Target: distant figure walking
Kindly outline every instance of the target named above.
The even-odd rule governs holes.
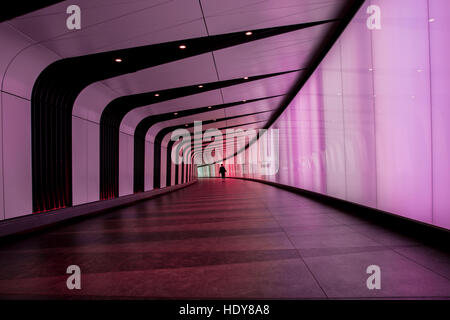
[[[221,166],[219,170],[220,176],[221,174],[222,179],[225,179],[225,173],[227,172],[223,164],[221,164]]]

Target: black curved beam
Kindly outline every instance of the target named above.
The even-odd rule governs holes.
[[[110,102],[105,108],[102,113],[100,121],[100,195],[101,199],[113,198],[118,196],[119,184],[118,178],[119,166],[119,144],[120,126],[121,122],[127,113],[136,108],[182,97],[250,82],[300,71],[304,69],[296,69],[287,71],[248,77],[220,81],[207,83],[203,83],[200,89],[199,84],[164,90],[155,91],[119,97]]]
[[[175,118],[181,118],[196,114],[223,109],[236,106],[283,96],[284,95],[276,95],[274,96],[266,97],[242,101],[210,106],[178,111],[178,115],[174,116],[173,112],[149,116],[141,120],[136,127],[134,134],[134,156],[133,177],[134,193],[140,192],[144,192],[145,158],[145,138],[150,127],[159,122],[170,120]]]
[[[33,87],[31,100],[32,154],[32,166],[33,212],[44,211],[72,205],[72,154],[71,142],[72,126],[71,119],[73,106],[76,98],[84,88],[95,82],[193,56],[265,38],[318,25],[336,21],[336,19],[262,29],[252,30],[252,35],[248,36],[243,32],[238,32],[170,42],[118,50],[64,59],[54,62],[41,72]],[[185,49],[181,50],[179,45],[186,45]],[[120,63],[116,62],[117,57],[121,59]]]

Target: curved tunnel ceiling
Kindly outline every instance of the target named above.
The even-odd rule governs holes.
[[[7,10],[3,9],[0,12],[0,23],[26,14],[46,7],[50,6],[62,1],[64,0],[42,0],[24,1],[19,0],[15,1],[9,1]]]
[[[252,121],[264,128],[280,112],[291,94],[313,70],[321,56],[332,43],[337,30],[344,28],[362,1],[280,0],[242,5],[241,1],[139,1],[127,6],[121,2],[111,3],[105,0],[93,1],[78,1],[84,18],[82,30],[72,32],[53,27],[66,17],[65,9],[70,3],[65,1],[8,21],[12,26],[35,40],[35,45],[43,45],[60,55],[62,59],[51,64],[38,76],[32,91],[32,147],[33,203],[34,211],[48,210],[57,206],[71,205],[72,112],[75,101],[81,92],[92,83],[101,82],[118,97],[103,109],[102,120],[115,128],[101,138],[112,156],[118,148],[117,136],[122,119],[129,113],[135,115],[134,130],[149,117],[205,107],[205,103],[196,96],[209,96],[214,105],[226,105],[238,101],[263,99],[284,94],[284,99],[272,107],[266,122]],[[153,90],[152,83],[159,82],[154,71],[159,70],[160,74],[176,65],[182,75],[192,75],[192,80],[185,76],[182,84]],[[250,81],[300,70],[295,77],[273,80]],[[196,67],[183,70],[184,62],[198,56]],[[112,180],[116,179],[117,164],[112,161],[108,175]],[[195,75],[199,69],[208,71],[208,78],[197,79]],[[208,124],[208,114],[217,119],[217,114],[201,112],[201,120]],[[260,113],[257,107],[245,110],[242,116]],[[164,99],[163,94],[180,91],[187,91]],[[184,95],[190,102],[189,106],[178,104]],[[227,89],[223,84],[227,82],[235,84]],[[239,116],[227,117],[225,111],[222,119],[235,118]],[[210,83],[217,85],[208,92]],[[184,125],[183,117],[179,117],[180,125]],[[43,28],[34,28],[42,22]],[[101,166],[101,170],[106,170],[107,166]]]

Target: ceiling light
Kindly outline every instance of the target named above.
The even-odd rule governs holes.
[[[249,78],[247,77],[242,78],[246,80]]]
[[[213,106],[208,106],[208,109],[211,109],[212,107]]]
[[[186,127],[188,127],[188,124],[185,124]]]
[[[249,31],[244,34],[248,36],[252,35],[252,33],[253,32]]]
[[[429,21],[430,23],[435,21],[435,19],[434,18],[430,18]]]
[[[198,88],[203,88],[203,85],[199,85]]]
[[[158,97],[160,95],[157,93],[153,96]]]
[[[242,102],[246,102],[248,100],[242,100]]]
[[[175,116],[179,114],[177,113],[176,111],[174,114]]]
[[[117,58],[116,57],[115,62],[119,63],[123,61],[122,60],[121,58]]]
[[[186,49],[186,45],[180,45],[179,48],[182,49]]]

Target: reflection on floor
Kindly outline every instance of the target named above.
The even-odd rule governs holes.
[[[30,298],[295,298],[446,297],[450,296],[450,254],[420,243],[413,239],[377,225],[355,215],[342,212],[286,191],[255,182],[228,179],[224,182],[218,179],[201,179],[197,184],[161,197],[70,224],[61,226],[0,245],[0,299]],[[366,285],[367,277],[366,268],[373,264],[381,267],[381,290],[369,290]],[[78,265],[81,269],[81,290],[68,290],[66,286],[68,265]]]

